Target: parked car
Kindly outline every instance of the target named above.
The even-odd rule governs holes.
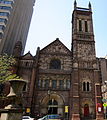
[[[35,120],[35,118],[31,118],[30,116],[22,116],[22,120]]]
[[[56,114],[52,115],[47,115],[43,117],[38,119],[39,120],[61,120],[60,116],[58,115],[54,115]]]

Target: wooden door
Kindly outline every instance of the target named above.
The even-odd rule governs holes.
[[[89,116],[89,106],[90,105],[86,104],[84,106],[84,116],[86,116],[84,117]]]

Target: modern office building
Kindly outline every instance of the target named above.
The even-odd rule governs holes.
[[[26,42],[27,37],[30,24],[32,16],[34,3],[35,3],[35,0],[0,0],[0,54],[5,53],[9,54],[13,54],[13,50],[16,43],[20,41],[20,42],[22,45],[22,52],[23,54],[24,50]]]

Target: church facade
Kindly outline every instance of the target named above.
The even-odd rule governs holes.
[[[77,7],[77,3],[75,1],[74,6],[74,10],[72,16],[72,48],[70,51],[57,37],[57,39],[42,49],[38,48],[35,56],[32,56],[29,52],[23,56],[19,57],[18,60],[17,74],[21,76],[24,79],[29,81],[24,92],[23,96],[25,100],[24,103],[25,107],[30,109],[31,115],[35,116],[39,115],[40,117],[47,114],[58,114],[64,119],[74,120],[91,119],[103,120],[102,98],[101,93],[101,78],[100,71],[98,63],[98,59],[96,57],[95,48],[95,44],[93,28],[92,11],[90,2],[89,4],[89,8],[85,8]]]

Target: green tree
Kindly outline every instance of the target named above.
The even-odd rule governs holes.
[[[18,78],[16,79],[20,78],[15,74],[13,72],[13,67],[16,63],[16,61],[14,57],[13,56],[9,56],[6,54],[2,55],[0,55],[0,83],[3,83],[9,80],[10,79],[15,79]]]

